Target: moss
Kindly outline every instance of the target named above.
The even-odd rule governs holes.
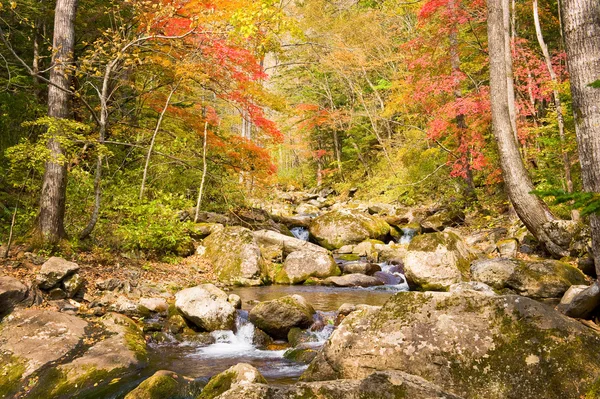
[[[39,382],[32,390],[27,397],[30,399],[72,398],[77,398],[89,395],[90,390],[96,391],[109,384],[113,378],[121,374],[124,369],[115,369],[110,371],[104,370],[98,370],[92,367],[78,371],[79,375],[76,379],[70,379],[66,371],[56,368],[52,368],[40,376]],[[98,397],[102,396],[98,394],[96,397]]]
[[[308,364],[316,357],[317,353],[314,349],[308,348],[293,348],[287,350],[283,355],[286,359],[297,362],[302,363]]]
[[[159,374],[157,373],[144,381],[135,389],[125,396],[125,399],[167,399],[177,393],[179,386],[178,381],[170,374]]]
[[[18,389],[21,382],[21,379],[26,368],[24,361],[13,355],[4,355],[0,357],[0,397],[5,398],[12,396]]]
[[[449,251],[457,249],[457,243],[461,239],[455,234],[450,232],[442,233],[431,233],[419,235],[413,238],[408,246],[408,250],[414,251],[435,252],[439,246],[446,247]]]
[[[450,372],[458,394],[471,398],[544,398],[548,399],[579,398],[586,392],[591,392],[592,397],[599,387],[597,379],[591,379],[590,375],[598,375],[600,358],[597,351],[591,351],[587,348],[599,346],[600,338],[592,334],[577,334],[556,329],[543,329],[537,325],[545,322],[541,317],[535,318],[516,310],[513,317],[507,315],[501,302],[497,307],[495,320],[498,330],[494,337],[494,347],[483,356],[469,360],[456,356],[450,359]],[[491,383],[482,386],[481,381],[497,381],[496,385]],[[475,301],[470,306],[481,309]]]
[[[585,399],[596,399],[600,398],[600,377],[596,379],[596,380],[591,386],[587,392],[585,396]]]
[[[223,393],[231,388],[233,382],[237,375],[234,371],[225,371],[212,378],[209,382],[204,388],[200,394],[196,399],[212,399],[217,397]]]
[[[336,256],[338,260],[349,262],[355,261],[359,261],[361,257],[355,254],[343,254],[341,255]]]

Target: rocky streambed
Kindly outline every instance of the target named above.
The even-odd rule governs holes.
[[[536,244],[517,227],[471,231],[460,230],[465,219],[442,209],[434,212],[402,211],[391,206],[348,207],[314,198],[297,206],[307,214],[271,217],[262,211],[230,217],[206,213],[190,233],[196,241],[196,256],[212,264],[215,279],[207,283],[197,271],[196,283],[173,289],[166,273],[163,284],[149,284],[135,277],[124,281],[115,278],[90,280],[76,263],[57,258],[41,259],[33,281],[21,281],[9,276],[0,277],[0,397],[13,398],[416,398],[600,398],[600,334],[591,319],[598,314],[600,290],[573,260],[558,261],[534,254]],[[582,322],[564,315],[589,319]],[[575,241],[573,253],[581,249]]]

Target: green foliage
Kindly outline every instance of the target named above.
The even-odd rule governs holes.
[[[592,214],[600,214],[600,193],[584,192],[579,192],[569,193],[563,190],[537,190],[532,193],[542,198],[549,200],[556,205],[563,204],[567,204],[570,209],[576,209],[581,211],[581,215],[584,216]]]
[[[112,208],[107,213],[116,218],[115,223],[107,221],[98,230],[114,229],[111,245],[114,248],[119,248],[126,251],[141,251],[159,255],[166,254],[177,254],[181,248],[187,245],[191,242],[188,232],[189,224],[179,221],[178,212],[192,204],[180,196],[169,194],[164,194],[148,202],[141,203],[135,198],[121,195],[115,202]]]
[[[589,84],[590,87],[595,88],[600,88],[600,79],[598,80],[597,80]]]

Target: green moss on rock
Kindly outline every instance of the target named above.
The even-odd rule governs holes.
[[[21,382],[21,379],[26,368],[25,363],[17,357],[12,355],[6,355],[0,356],[0,398],[6,398],[11,397],[18,389]]]
[[[125,399],[167,399],[177,395],[179,388],[179,383],[177,379],[177,375],[175,373],[168,371],[158,371],[157,373],[145,380],[141,384],[128,394],[125,397]]]

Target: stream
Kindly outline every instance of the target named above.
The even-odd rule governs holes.
[[[294,384],[309,365],[284,358],[284,352],[291,347],[286,341],[276,341],[265,349],[259,349],[253,343],[254,327],[248,320],[248,313],[256,303],[296,294],[302,296],[313,306],[324,325],[323,329],[315,332],[319,341],[310,344],[319,349],[333,332],[338,309],[344,304],[381,306],[396,292],[409,290],[405,279],[397,266],[379,263],[385,285],[366,288],[357,287],[347,288],[324,286],[296,285],[292,286],[276,285],[257,287],[239,287],[231,289],[229,293],[239,295],[242,300],[242,309],[237,312],[236,331],[215,331],[211,333],[215,342],[211,344],[191,341],[179,341],[167,334],[165,341],[160,343],[150,342],[148,346],[150,363],[133,379],[119,383],[119,392],[105,395],[109,398],[120,398],[142,380],[159,370],[169,370],[193,379],[189,392],[182,394],[181,398],[194,398],[211,377],[238,363],[248,363],[256,367],[270,384]],[[308,231],[303,228],[296,228],[291,231],[296,237],[308,241],[309,237]],[[337,259],[339,266],[351,263]],[[412,238],[411,232],[406,232],[407,242]],[[359,262],[365,262],[364,258]]]

